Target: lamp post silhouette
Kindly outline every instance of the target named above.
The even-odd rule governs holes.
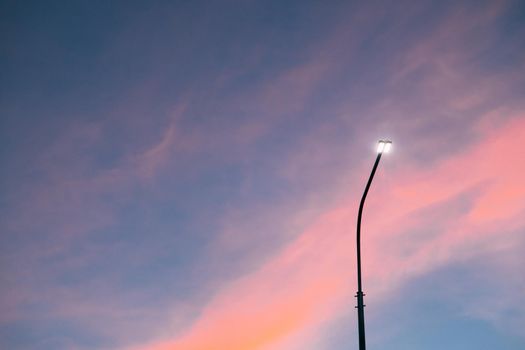
[[[360,202],[357,223],[357,233],[356,237],[357,245],[357,274],[358,290],[356,295],[357,299],[358,323],[359,341],[359,350],[366,350],[365,330],[364,313],[364,294],[362,288],[361,261],[361,248],[360,244],[361,230],[361,225],[362,213],[365,201],[367,195],[374,176],[382,155],[384,153],[388,153],[392,145],[391,140],[379,140],[377,147],[377,156]]]

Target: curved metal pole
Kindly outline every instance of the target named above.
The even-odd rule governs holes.
[[[365,201],[367,195],[374,176],[383,152],[379,152],[377,156],[364,192],[360,203],[357,222],[357,233],[356,237],[357,243],[357,270],[358,290],[356,295],[357,299],[358,319],[359,343],[359,350],[366,350],[365,332],[364,311],[364,307],[365,307],[363,298],[364,296],[362,289],[361,264],[361,246],[360,248],[361,225],[362,213]]]

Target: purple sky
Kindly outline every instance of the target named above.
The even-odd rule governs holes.
[[[1,28],[0,81],[1,148],[0,253],[0,349],[231,350],[330,350],[357,349],[355,251],[355,225],[358,203],[375,157],[375,142],[383,137],[394,140],[393,153],[384,156],[368,198],[363,221],[363,264],[367,341],[370,349],[406,350],[525,349],[525,160],[525,3],[521,1],[194,1],[2,1],[0,5]]]

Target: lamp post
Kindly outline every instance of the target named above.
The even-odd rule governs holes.
[[[357,245],[357,274],[358,290],[356,295],[357,299],[358,321],[359,343],[359,350],[366,350],[365,330],[364,313],[364,295],[362,289],[361,262],[361,251],[360,242],[362,213],[366,197],[368,192],[380,160],[383,153],[388,153],[391,147],[392,143],[390,140],[379,140],[377,147],[377,156],[360,202],[357,223],[357,233],[356,237]]]

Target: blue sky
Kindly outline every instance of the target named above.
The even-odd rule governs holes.
[[[4,166],[0,178],[0,347],[8,349],[229,350],[335,350],[357,347],[355,300],[355,220],[358,203],[373,161],[376,140],[392,138],[394,151],[383,159],[365,207],[363,230],[364,282],[368,341],[371,348],[410,349],[522,349],[525,345],[525,279],[521,270],[524,264],[525,190],[520,142],[525,136],[525,40],[525,6],[519,1],[205,1],[23,2],[5,1],[0,4],[2,50],[0,56],[0,158]]]

